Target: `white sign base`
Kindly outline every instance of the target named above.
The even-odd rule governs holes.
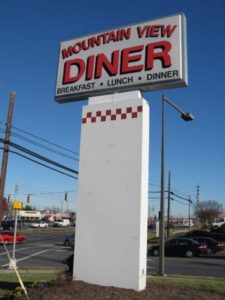
[[[145,289],[146,284],[147,244],[148,184],[149,130],[149,105],[141,96],[139,91],[89,98],[89,105],[83,107],[80,156],[76,227],[73,279],[104,286],[112,286],[133,289],[139,291]]]

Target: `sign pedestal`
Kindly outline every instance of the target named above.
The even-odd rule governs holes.
[[[113,286],[133,289],[139,291],[144,289],[146,285],[147,225],[148,199],[148,173],[149,141],[149,105],[142,97],[139,91],[130,92],[89,98],[89,104],[83,108],[80,153],[80,163],[78,191],[74,264],[73,279],[106,286]]]

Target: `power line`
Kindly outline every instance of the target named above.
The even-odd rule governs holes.
[[[17,127],[12,125],[12,129],[13,128],[16,130],[24,133],[35,138],[45,142],[49,144],[64,150],[77,155],[79,156],[79,153],[78,153],[67,148],[54,143],[47,140],[47,139],[39,137],[38,136],[31,133],[27,131],[20,129]]]
[[[13,136],[20,139],[33,145],[37,146],[54,153],[70,159],[77,161],[79,161],[79,159],[72,156],[56,150],[48,147],[42,144],[25,137],[19,134],[15,133],[11,131],[11,136]],[[4,133],[5,131],[5,130],[0,128],[0,132]]]
[[[173,186],[172,189],[174,191],[186,198],[188,198],[188,196],[193,195],[191,196],[195,195],[195,190],[188,190],[190,191],[187,196],[187,192],[188,191],[184,192],[177,188]]]
[[[190,202],[193,202],[189,199],[191,198],[186,198],[179,195],[171,191],[171,194],[183,200]]]
[[[29,139],[18,134],[11,132],[11,135],[22,140],[31,144],[37,146],[54,153],[70,159],[77,161],[78,161],[80,160],[76,158],[59,151],[53,149],[39,143],[31,140],[32,139]],[[2,132],[4,131],[0,129],[0,132]]]
[[[68,167],[58,163],[39,154],[30,150],[15,143],[9,142],[8,143],[10,146],[15,148],[19,150],[37,158],[51,164],[63,169],[72,173],[78,174],[78,171],[72,169]],[[0,142],[4,144],[7,142],[4,139],[0,138]]]
[[[148,191],[148,193],[161,193],[161,191]],[[163,191],[166,192],[168,192],[168,190]]]
[[[36,192],[32,190],[26,189],[26,192],[21,192],[17,194],[22,195],[27,195],[28,193],[28,192],[34,196],[45,195],[64,195],[65,193],[65,191],[61,192]],[[74,191],[68,191],[69,194],[73,194],[77,192]],[[20,186],[20,191],[21,189],[21,184]]]
[[[54,186],[54,188],[49,188],[48,186],[48,188],[41,186],[29,186],[22,184],[20,184],[20,189],[25,189],[26,191],[28,190],[32,192],[30,193],[36,192],[34,193],[38,192],[55,193],[65,193],[65,189],[62,190],[64,191],[56,191]],[[66,190],[70,193],[76,193],[76,190]]]
[[[186,203],[184,203],[176,199],[171,199],[174,201],[180,204],[185,205],[189,205]]]
[[[42,163],[28,157],[15,151],[9,150],[9,152],[10,152],[17,155],[22,157],[35,163],[45,167],[47,168],[55,171],[62,174],[75,179],[79,179],[77,177],[73,176],[61,171],[46,165]]]

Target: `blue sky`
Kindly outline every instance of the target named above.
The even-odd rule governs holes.
[[[188,67],[189,86],[185,88],[143,93],[144,97],[151,105],[150,164],[150,191],[159,191],[160,175],[161,109],[161,97],[163,93],[186,111],[190,111],[197,117],[194,122],[183,122],[177,112],[166,106],[166,175],[170,169],[172,173],[172,184],[174,191],[185,197],[190,195],[195,202],[197,183],[200,187],[200,200],[216,200],[225,206],[225,161],[224,157],[225,149],[224,118],[225,113],[224,94],[225,40],[224,36],[225,20],[225,2],[221,0],[159,0],[109,1],[41,0],[0,0],[0,7],[0,109],[0,128],[4,128],[7,116],[9,94],[13,89],[17,93],[14,111],[13,125],[21,129],[79,153],[81,110],[86,101],[75,102],[61,105],[54,102],[54,93],[60,42],[93,33],[150,20],[183,12],[187,17]],[[32,204],[38,207],[51,206],[65,206],[63,192],[69,191],[69,208],[74,209],[76,200],[76,180],[54,172],[15,155],[10,155],[6,183],[6,195],[14,192],[14,186],[18,184],[18,197],[25,202],[27,193],[32,193]],[[52,153],[18,139],[14,136],[12,141],[77,170],[78,162]],[[186,216],[188,210],[184,203],[172,202],[172,214],[180,214]],[[149,206],[157,213],[159,206],[159,199],[152,199]]]

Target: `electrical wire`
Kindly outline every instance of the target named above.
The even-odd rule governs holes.
[[[76,161],[79,161],[79,159],[72,156],[59,151],[53,149],[46,146],[42,144],[27,138],[19,134],[12,132],[11,131],[11,136],[18,138],[35,146],[41,147],[42,148],[51,152],[62,156]],[[5,130],[1,128],[0,127],[0,132],[5,133]]]
[[[78,153],[67,148],[56,144],[52,142],[49,142],[47,139],[39,137],[38,136],[31,133],[27,131],[20,129],[17,127],[12,125],[12,129],[13,128],[16,130],[26,134],[40,140],[45,142],[49,144],[64,150],[77,155],[79,156],[79,153]]]
[[[176,199],[174,199],[172,200],[180,204],[188,206],[187,205],[189,204],[185,203],[184,203]]]
[[[52,170],[67,176],[75,179],[79,179],[76,177],[71,175],[56,169],[46,165],[42,163],[28,157],[15,151],[9,150],[9,152],[15,154],[24,158],[35,163],[45,167]]]
[[[11,147],[13,147],[21,151],[26,153],[27,154],[35,157],[46,162],[56,166],[72,173],[74,173],[78,175],[78,171],[72,169],[68,167],[58,163],[41,155],[26,148],[12,142],[7,142]],[[0,138],[0,142],[4,144],[6,143],[6,141],[4,139]]]
[[[192,190],[190,190],[190,191],[187,195],[187,192],[184,193],[184,192],[177,188],[173,186],[172,187],[171,189],[185,198],[188,198],[190,196],[195,197],[196,195],[196,191]]]
[[[180,199],[190,202],[192,202],[191,199],[187,198],[185,198],[171,191],[171,194],[175,196]]]

